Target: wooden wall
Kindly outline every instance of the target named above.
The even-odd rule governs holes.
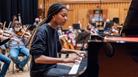
[[[59,2],[66,3],[64,4],[68,5],[70,10],[68,16],[68,21],[65,25],[64,28],[67,29],[68,27],[69,26],[73,24],[74,23],[78,23],[76,22],[80,21],[82,25],[82,28],[85,28],[87,26],[88,22],[88,15],[90,10],[93,10],[97,8],[98,5],[99,7],[99,4],[104,11],[104,15],[102,15],[106,18],[112,19],[114,17],[119,17],[120,21],[120,23],[124,23],[131,1],[124,1],[122,0],[122,3],[121,1],[119,2],[112,2],[114,1],[110,2],[109,0],[106,2],[107,1],[101,2],[101,6],[100,3],[96,1],[92,1],[88,0],[89,1],[83,1],[85,0],[82,1],[78,0],[80,1],[74,0],[76,1],[71,0],[73,1],[65,0],[46,0],[45,3],[45,13],[46,13],[48,8],[52,3]],[[43,0],[39,0],[39,6],[42,5],[40,6],[44,5],[44,4]]]

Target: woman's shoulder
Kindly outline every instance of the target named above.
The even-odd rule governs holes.
[[[47,28],[45,27],[49,25],[46,23],[44,24],[43,24],[38,28],[42,30],[45,29]]]
[[[48,25],[49,24],[45,24],[41,25],[38,29],[38,31],[42,32],[45,31]]]
[[[46,30],[45,32],[47,24],[44,24],[40,26],[39,27],[37,30],[37,34],[45,34]]]

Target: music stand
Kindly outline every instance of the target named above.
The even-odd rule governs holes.
[[[84,49],[84,44],[88,42],[88,40],[90,37],[90,33],[85,31],[84,31],[80,33],[79,33],[77,37],[76,38],[76,46],[78,43],[82,44],[81,50],[82,49]]]
[[[78,23],[76,23],[72,25],[73,29],[80,29],[80,24]]]

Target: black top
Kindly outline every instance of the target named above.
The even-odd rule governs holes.
[[[0,46],[4,44],[10,40],[10,38],[6,39],[2,41],[0,41]]]
[[[38,64],[34,62],[34,60],[35,58],[41,56],[39,55],[43,55],[51,57],[57,57],[57,52],[61,50],[61,46],[59,42],[59,37],[57,31],[51,27],[47,24],[45,24],[41,26],[36,33],[36,35],[34,37],[30,51],[30,52],[32,56],[31,67],[31,71],[40,71],[38,70],[43,71],[45,71],[49,69],[54,66],[56,66],[56,64]]]

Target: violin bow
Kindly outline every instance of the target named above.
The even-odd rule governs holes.
[[[11,20],[8,26],[7,30],[9,30],[9,29],[11,26],[12,23]]]
[[[22,23],[21,16],[20,12],[18,15],[19,23]]]
[[[3,31],[2,35],[3,35],[5,28],[6,24],[6,20],[3,25]]]

